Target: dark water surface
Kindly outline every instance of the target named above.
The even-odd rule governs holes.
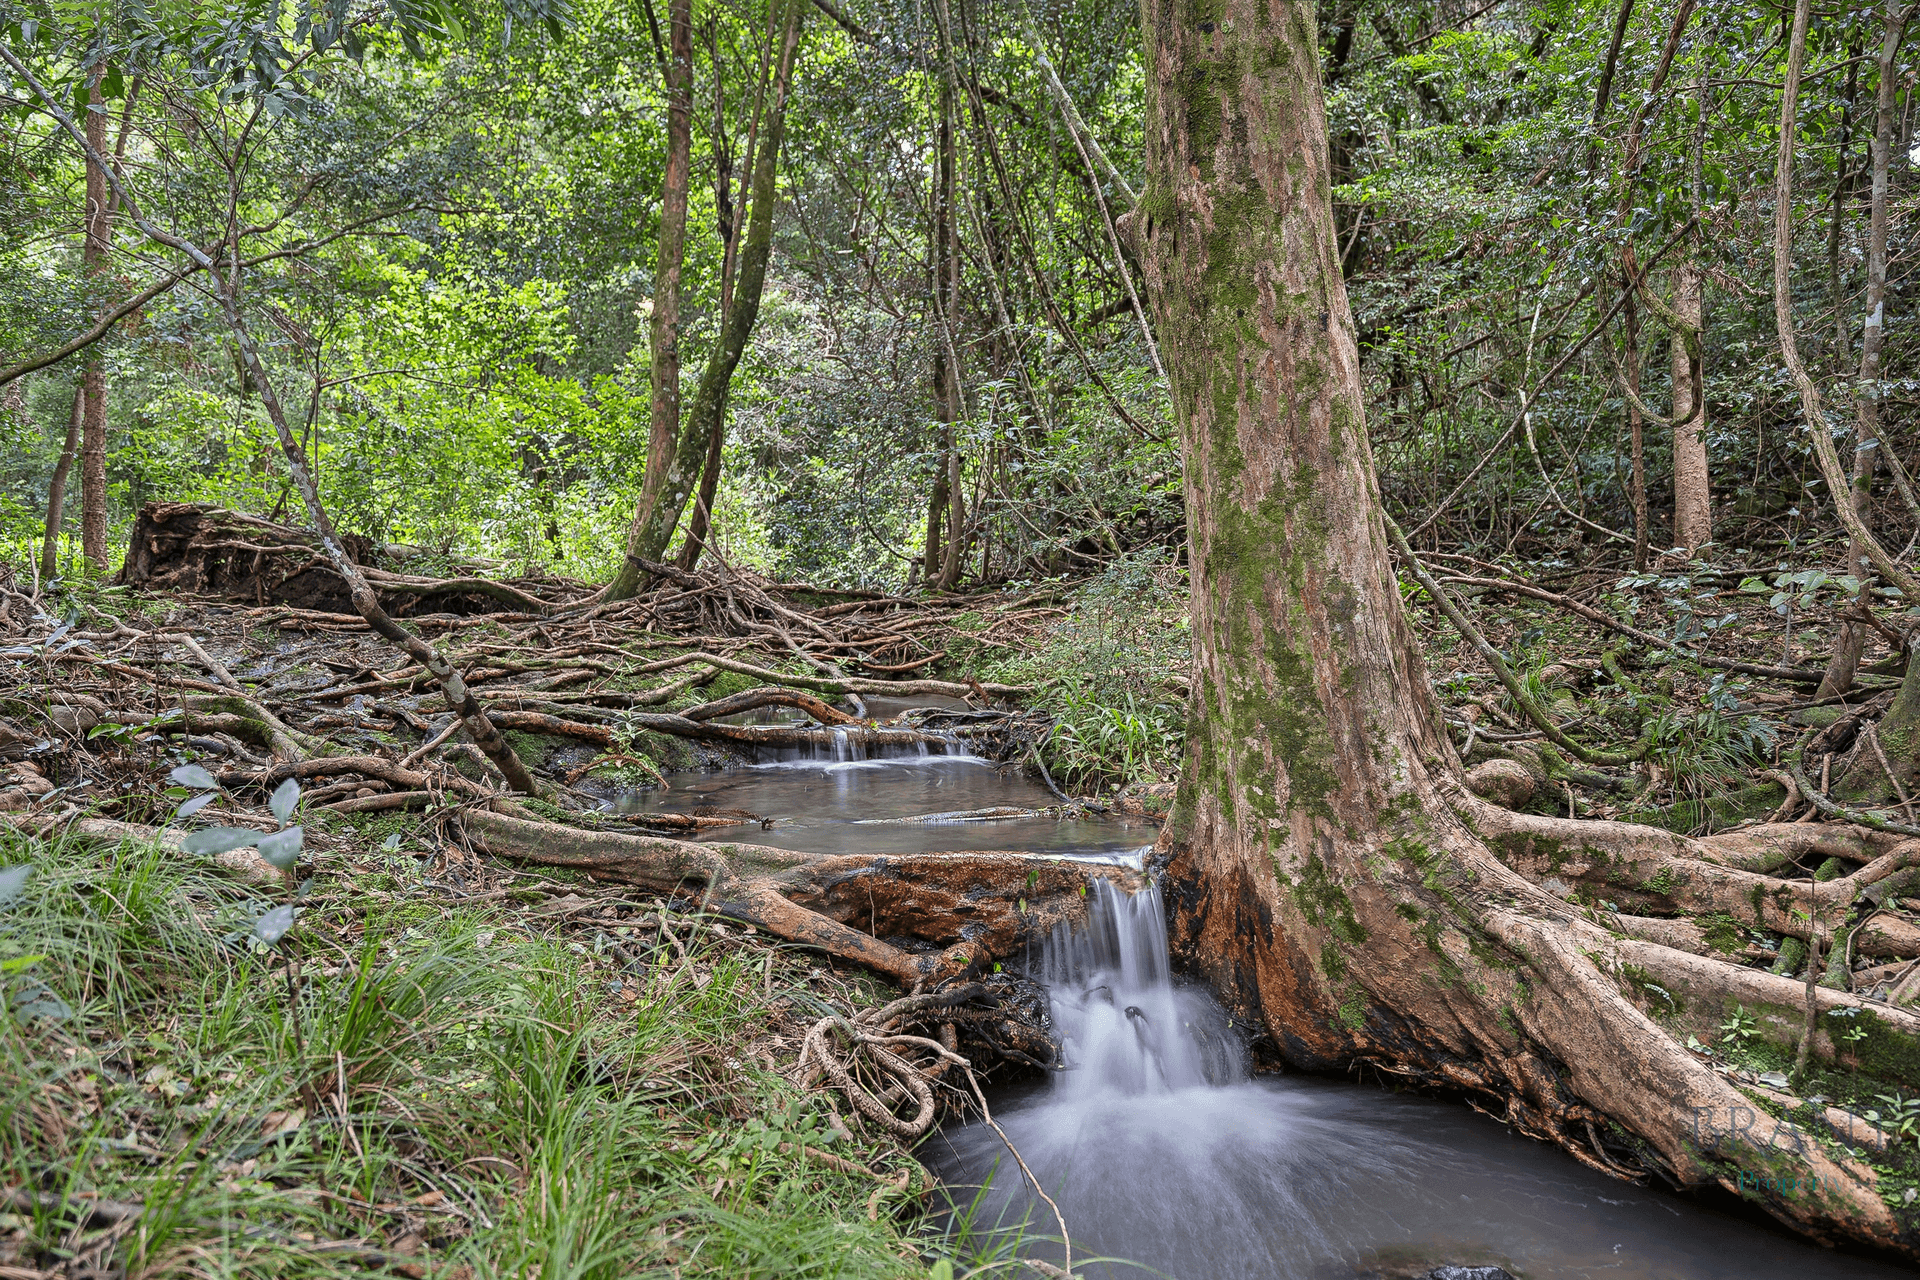
[[[1249,1077],[1238,1031],[1207,992],[1171,982],[1158,891],[1127,898],[1099,886],[1092,928],[1038,948],[1037,976],[1047,987],[1067,1069],[995,1098],[996,1117],[1064,1212],[1081,1276],[1170,1276],[1180,1280],[1330,1280],[1415,1275],[1438,1262],[1499,1263],[1524,1280],[1891,1280],[1914,1272],[1822,1249],[1771,1227],[1604,1177],[1549,1146],[1519,1136],[1462,1104],[1307,1077]],[[1105,819],[908,823],[875,820],[1003,806],[1046,807],[1053,797],[1017,770],[938,751],[886,759],[795,759],[668,778],[672,788],[621,797],[623,811],[739,808],[777,819],[770,831],[754,826],[716,831],[708,839],[743,840],[820,853],[1010,849],[1104,858],[1138,853],[1156,834],[1151,824]],[[1030,1217],[1040,1234],[1054,1234],[1051,1213],[1036,1202],[989,1128],[954,1125],[922,1151],[950,1187],[985,1187],[971,1212],[976,1227]],[[1082,1263],[1095,1254],[1130,1260],[1128,1265]]]

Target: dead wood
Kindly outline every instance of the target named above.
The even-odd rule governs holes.
[[[118,584],[178,594],[215,596],[253,604],[281,604],[335,614],[354,614],[349,586],[330,563],[319,539],[302,530],[255,516],[203,504],[156,502],[147,504],[137,516]],[[431,600],[434,611],[468,615],[506,610],[544,614],[556,606],[517,586],[472,576],[436,580],[381,569],[377,546],[363,536],[341,535],[342,548],[378,591],[383,607],[396,616],[409,616]]]
[[[583,870],[596,878],[637,885],[660,893],[697,893],[706,908],[886,974],[908,988],[954,978],[1049,932],[1057,924],[1085,919],[1084,887],[1096,877],[1132,885],[1138,874],[1124,868],[1015,852],[822,856],[747,844],[692,842],[529,821],[474,809],[461,817],[468,835],[491,854]]]

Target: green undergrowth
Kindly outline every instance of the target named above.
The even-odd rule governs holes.
[[[1083,791],[1116,790],[1170,781],[1176,775],[1184,748],[1190,637],[1185,569],[1172,563],[1162,548],[1123,556],[1076,591],[1067,604],[1068,611],[1032,651],[995,661],[984,668],[981,678],[1036,687],[1030,706],[1054,717],[1054,729],[1039,748],[1050,773],[1063,786]]]
[[[824,972],[806,954],[703,928],[686,958],[629,936],[624,963],[609,953],[625,928],[537,928],[518,888],[468,907],[436,895],[409,858],[328,856],[292,931],[269,947],[254,926],[279,900],[210,876],[165,851],[129,845],[110,852],[2,837],[0,851],[0,1191],[12,1204],[0,1223],[0,1275],[89,1268],[135,1275],[499,1277],[534,1280],[637,1276],[920,1277],[954,1254],[962,1272],[988,1261],[939,1238],[923,1213],[926,1174],[895,1150],[833,1129],[825,1094],[802,1092],[777,1073],[795,1047],[770,1035],[828,1007],[811,983]],[[808,1157],[811,1146],[909,1181],[899,1191]]]

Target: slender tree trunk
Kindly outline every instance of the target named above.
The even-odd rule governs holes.
[[[1707,423],[1704,396],[1704,274],[1696,261],[1689,261],[1674,270],[1674,309],[1679,318],[1694,327],[1694,340],[1690,344],[1685,333],[1675,331],[1671,340],[1673,458],[1674,542],[1691,553],[1712,540],[1710,484],[1705,439]]]
[[[64,521],[64,508],[67,484],[82,431],[85,406],[84,385],[75,385],[68,427],[63,446],[49,485],[44,534],[40,560],[40,576],[43,581],[52,581],[58,574],[58,544]]]
[[[1869,517],[1872,472],[1881,461],[1881,383],[1886,311],[1890,178],[1893,137],[1898,112],[1899,54],[1913,6],[1898,8],[1888,5],[1877,67],[1878,80],[1875,124],[1870,146],[1870,205],[1860,365],[1855,389],[1856,443],[1851,498],[1856,519],[1863,525]],[[1920,663],[1909,663],[1901,694],[1880,725],[1880,741],[1893,744],[1893,764],[1905,785],[1913,776],[1920,725]],[[1870,629],[1863,621],[1850,618],[1843,623],[1817,695],[1825,698],[1850,691]],[[1894,791],[1878,761],[1862,759],[1847,771],[1838,786],[1843,793],[1857,799],[1876,799]],[[1867,582],[1874,571],[1865,543],[1850,533],[1845,571]]]
[[[1651,850],[1700,859],[1697,844],[1651,828],[1512,813],[1466,793],[1389,560],[1390,536],[1417,571],[1403,537],[1384,519],[1365,423],[1355,328],[1339,270],[1313,6],[1224,0],[1199,20],[1173,0],[1144,0],[1148,186],[1128,228],[1145,271],[1183,445],[1193,590],[1194,676],[1188,751],[1175,808],[1152,857],[1166,884],[1177,951],[1296,1066],[1342,1071],[1366,1062],[1395,1078],[1471,1093],[1521,1131],[1555,1141],[1599,1169],[1614,1163],[1595,1134],[1607,1131],[1624,1158],[1684,1185],[1725,1184],[1737,1171],[1778,1169],[1779,1153],[1741,1137],[1753,1104],[1648,1015],[1635,976],[1671,991],[1681,972],[1710,971],[1712,983],[1754,983],[1752,970],[1620,936],[1536,882],[1583,862],[1641,884]],[[1796,1174],[1819,1177],[1820,1197],[1798,1194],[1778,1175],[1745,1194],[1785,1220],[1913,1250],[1866,1169],[1814,1147],[1793,1157]],[[1920,1018],[1862,1007],[1863,1018],[1916,1035]],[[1790,1011],[1802,1004],[1797,983],[1758,974]]]
[[[688,526],[677,561],[679,568],[688,571],[694,569],[704,548],[711,527],[712,511],[722,467],[725,433],[726,412],[723,401],[721,412],[715,416],[713,429],[709,435],[699,490],[688,518]]]
[[[83,393],[81,491],[82,500],[81,543],[83,556],[99,571],[108,566],[106,454],[107,450],[106,381],[103,349],[96,345],[83,356],[82,389]],[[98,295],[104,304],[110,269],[112,203],[106,178],[90,164],[86,177],[87,213],[83,245],[83,271],[90,291]],[[96,66],[91,73],[90,108],[85,114],[84,128],[88,144],[99,155],[107,154],[107,119],[98,83],[105,66]]]
[[[1650,538],[1648,499],[1646,493],[1643,418],[1637,405],[1630,398],[1627,405],[1630,457],[1630,498],[1635,526],[1634,563],[1636,570],[1644,570],[1648,562]],[[1630,291],[1622,310],[1623,327],[1626,345],[1625,378],[1629,388],[1637,397],[1641,381],[1641,355],[1636,303],[1632,297],[1633,283],[1630,276],[1622,286]]]
[[[946,456],[943,452],[928,500],[922,577],[930,589],[939,578],[944,561],[942,545],[942,532],[947,509],[947,483]]]
[[[752,194],[738,260],[736,283],[715,345],[707,359],[693,402],[684,416],[652,509],[638,513],[629,537],[627,570],[635,571],[635,586],[646,571],[638,561],[660,562],[691,497],[699,487],[710,440],[724,411],[730,381],[755,326],[771,250],[777,167],[806,0],[775,0],[778,10],[775,64],[763,129],[751,167]]]
[[[669,53],[666,67],[668,104],[667,157],[663,182],[649,338],[651,363],[650,436],[642,493],[629,533],[628,552],[635,555],[659,501],[679,435],[681,413],[680,396],[679,314],[691,167],[692,55],[691,0],[669,0]],[[639,565],[625,559],[603,597],[614,602],[634,595],[643,576]]]
[[[939,114],[932,236],[933,300],[937,328],[932,387],[937,419],[942,425],[942,475],[937,487],[945,501],[946,542],[939,560],[937,582],[933,577],[935,565],[929,555],[929,581],[940,590],[952,590],[957,585],[965,551],[965,504],[955,426],[962,414],[963,396],[956,341],[959,255],[957,251],[956,192],[958,161],[955,90],[951,58],[950,33],[944,20],[939,26],[943,56],[938,101]],[[936,5],[936,16],[944,10]]]
[[[944,552],[939,588],[950,592],[958,587],[967,547],[965,498],[961,470],[961,459],[950,427],[948,435],[946,490],[948,499],[947,521],[949,532]]]
[[[722,402],[708,436],[699,490],[693,505],[677,562],[680,569],[690,571],[696,567],[709,531],[722,464],[726,429],[728,388],[722,388]],[[721,146],[716,156],[716,195],[721,214],[719,230],[724,244],[720,308],[724,315],[731,307],[740,242],[738,219],[730,212],[735,206],[728,191],[732,163]],[[720,66],[716,33],[714,61],[716,79],[715,96],[715,136],[724,135],[724,112],[720,86]],[[754,117],[748,126],[746,152],[748,170],[752,169],[762,99],[756,101]],[[742,174],[741,203],[749,201],[748,174]]]

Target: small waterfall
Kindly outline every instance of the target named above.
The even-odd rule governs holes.
[[[1162,897],[1156,885],[1131,896],[1102,879],[1090,888],[1090,923],[1079,931],[1060,925],[1044,944],[1033,974],[1048,989],[1054,1028],[1061,1045],[1061,1068],[1053,1087],[1067,1096],[1107,1092],[1128,1095],[1165,1094],[1179,1090],[1238,1083],[1247,1079],[1245,1053],[1218,1005],[1203,993],[1176,988],[1171,979]]]
[[[875,765],[885,762],[927,763],[934,762],[977,762],[959,737],[948,734],[935,735],[885,726],[870,728],[829,727],[807,731],[797,744],[755,747],[756,763],[801,766],[849,767]]]

